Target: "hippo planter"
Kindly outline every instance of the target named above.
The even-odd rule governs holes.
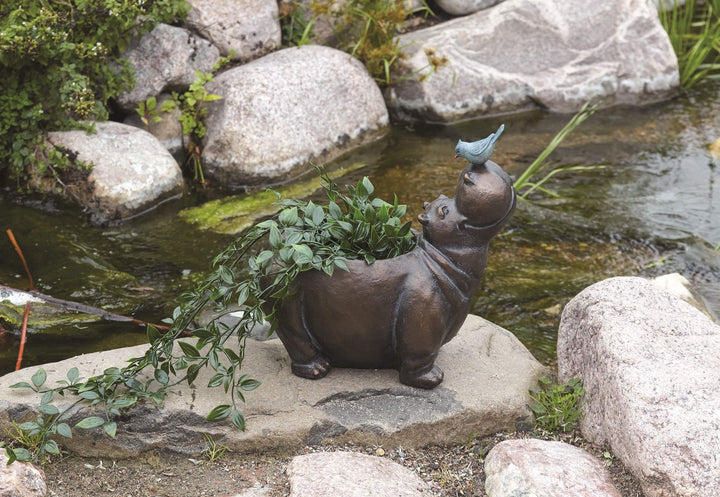
[[[394,368],[399,370],[400,381],[407,385],[428,389],[437,386],[443,379],[443,372],[435,363],[440,347],[454,337],[467,317],[473,296],[481,280],[487,260],[489,242],[509,220],[516,206],[516,195],[510,179],[497,164],[488,161],[483,164],[470,164],[462,171],[454,199],[442,195],[425,206],[425,212],[417,217],[423,228],[413,251],[394,258],[377,261],[370,265],[358,260],[346,261],[350,272],[336,271],[332,276],[316,271],[303,272],[296,280],[297,292],[278,309],[277,333],[290,355],[293,374],[312,379],[325,377],[332,366],[354,368]]]

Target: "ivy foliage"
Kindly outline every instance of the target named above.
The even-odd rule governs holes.
[[[108,116],[108,100],[134,85],[131,66],[119,57],[134,35],[140,35],[162,22],[172,22],[186,14],[188,9],[185,0],[3,0],[0,4],[0,71],[3,81],[0,87],[0,175],[25,184],[31,171],[40,175],[57,175],[58,171],[70,165],[70,161],[44,150],[43,132],[87,127],[81,123],[85,120],[106,120]]]
[[[108,435],[115,436],[120,409],[132,406],[142,399],[150,399],[160,404],[172,387],[184,382],[192,384],[204,368],[212,369],[207,387],[222,387],[229,397],[229,402],[214,407],[207,416],[208,420],[229,419],[236,428],[244,430],[246,421],[239,407],[248,393],[261,384],[242,368],[246,340],[255,325],[268,321],[273,331],[277,325],[276,314],[284,300],[292,296],[295,290],[293,283],[301,272],[313,270],[332,275],[335,270],[348,270],[347,259],[360,259],[370,264],[379,259],[391,258],[410,251],[417,244],[409,222],[402,222],[407,209],[395,199],[392,204],[373,197],[374,187],[368,178],[364,178],[354,186],[347,186],[347,194],[341,193],[324,170],[318,169],[321,185],[330,200],[324,206],[310,201],[278,198],[279,212],[245,231],[213,261],[213,271],[205,281],[192,291],[183,294],[171,318],[164,320],[170,330],[162,334],[156,327],[148,326],[147,334],[150,347],[144,355],[130,360],[124,368],[110,367],[101,375],[82,380],[77,369],[69,371],[67,379],[54,388],[45,387],[46,373],[40,368],[30,381],[16,384],[12,388],[31,389],[42,396],[37,419],[17,425],[14,445],[6,449],[10,460],[36,460],[58,452],[53,435],[72,436],[68,421],[71,411],[78,403],[86,402],[104,407],[104,416],[91,416],[80,421],[74,427],[88,429],[102,426]],[[196,316],[210,305],[218,314],[207,325],[193,329]],[[74,393],[77,399],[62,412],[52,403],[52,399]],[[236,310],[236,306],[243,306],[243,316],[232,326],[223,323],[221,317]]]

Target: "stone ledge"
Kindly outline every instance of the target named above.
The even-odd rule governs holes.
[[[209,371],[202,371],[193,387],[182,385],[159,407],[149,404],[135,407],[118,422],[117,438],[110,439],[100,430],[74,430],[73,438],[59,440],[68,450],[90,457],[131,457],[154,448],[197,456],[205,447],[204,432],[234,451],[243,452],[296,448],[305,444],[318,444],[327,439],[390,446],[418,447],[433,443],[453,443],[513,428],[516,423],[531,420],[527,391],[546,370],[509,331],[471,314],[467,319],[456,338],[442,348],[437,362],[445,372],[445,380],[440,386],[430,391],[400,385],[396,370],[367,370],[335,369],[325,378],[313,381],[292,376],[288,356],[278,339],[262,342],[248,340],[244,368],[263,384],[248,394],[243,411],[247,421],[247,431],[240,432],[225,422],[208,422],[203,418],[216,405],[227,402],[223,390],[204,388],[210,377]],[[82,377],[98,375],[106,368],[143,354],[145,345],[83,355],[43,366],[48,374],[47,385],[54,385],[71,367],[78,367]],[[31,367],[0,377],[0,432],[29,414],[30,408],[39,404],[39,397],[24,390],[8,390],[10,384],[28,380],[38,367]],[[87,408],[73,416],[72,423],[90,414]]]

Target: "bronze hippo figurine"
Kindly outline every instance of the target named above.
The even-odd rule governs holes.
[[[437,386],[443,379],[443,371],[434,364],[440,347],[455,336],[468,315],[473,296],[479,284],[487,262],[489,242],[509,220],[516,206],[516,196],[510,178],[497,164],[488,161],[483,165],[469,164],[461,174],[454,199],[442,195],[425,206],[425,212],[417,217],[423,228],[414,250],[401,256],[377,261],[370,265],[360,260],[346,261],[350,272],[336,271],[331,277],[319,271],[304,272],[296,279],[297,291],[277,312],[277,333],[290,355],[293,374],[312,379],[325,377],[332,366],[354,368],[398,368],[400,381],[407,385],[428,389]]]

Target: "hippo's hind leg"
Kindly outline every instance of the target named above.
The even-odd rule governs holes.
[[[291,359],[291,371],[297,376],[310,379],[318,379],[327,375],[331,368],[329,362],[313,343],[305,325],[302,314],[302,304],[297,300],[291,300],[286,302],[278,312],[278,326],[276,331]]]

